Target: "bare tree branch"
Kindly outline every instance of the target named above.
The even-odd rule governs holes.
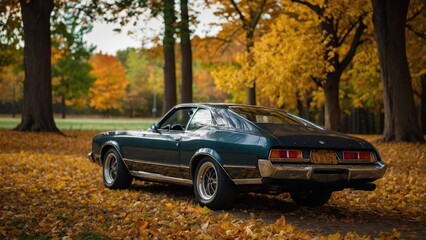
[[[355,35],[352,41],[350,48],[341,63],[339,71],[343,72],[352,60],[356,52],[357,47],[361,44],[361,40],[360,40],[366,26],[362,21],[359,21],[359,24],[357,29],[356,30]]]
[[[424,40],[426,40],[426,36],[425,32],[420,32],[415,29],[414,28],[414,27],[408,24],[406,24],[406,28],[411,31],[416,35]]]
[[[263,12],[264,7],[266,3],[266,0],[262,0],[264,1],[260,2],[257,8],[258,9],[257,14],[254,18],[255,19],[252,19],[250,27],[253,28],[255,27],[260,19],[261,16]]]
[[[293,2],[298,3],[304,5],[308,7],[312,10],[319,16],[323,16],[324,12],[324,11],[319,5],[315,5],[309,2],[301,0],[290,0]]]
[[[216,37],[214,39],[219,41],[222,42],[214,51],[213,55],[216,57],[219,51],[221,55],[229,48],[229,44],[227,43],[232,43],[232,40],[237,33],[243,29],[241,28],[236,28],[230,35],[230,36],[226,38],[222,38]]]
[[[341,36],[339,41],[338,42],[338,46],[341,46],[344,42],[350,33],[358,24],[358,23],[362,22],[362,21],[366,15],[367,14],[364,14],[359,17],[358,18],[355,22],[353,22],[350,26]]]
[[[423,5],[419,10],[414,12],[412,16],[408,17],[407,18],[406,22],[409,22],[413,20],[425,9],[425,5]]]
[[[234,0],[230,0],[231,2],[231,3],[237,12],[240,17],[241,21],[242,21],[244,26],[248,25],[248,23],[246,19],[243,14]]]

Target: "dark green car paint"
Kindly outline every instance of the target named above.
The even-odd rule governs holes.
[[[232,107],[241,105],[213,104],[181,104],[170,110],[161,120],[146,131],[116,131],[103,133],[94,137],[92,145],[92,151],[95,161],[101,164],[102,155],[111,147],[116,148],[130,171],[140,171],[177,178],[192,180],[198,161],[207,156],[219,163],[231,179],[261,179],[258,163],[260,159],[267,159],[271,148],[299,149],[303,151],[303,158],[309,158],[310,149],[331,149],[336,150],[336,154],[343,154],[338,150],[368,150],[374,152],[378,161],[380,161],[380,156],[371,144],[364,140],[352,137],[336,132],[324,130],[308,122],[300,125],[264,124],[255,124],[233,112]],[[193,130],[170,130],[171,126],[166,126],[170,129],[161,129],[163,123],[178,109],[190,109],[189,124],[197,109],[206,109],[211,113],[212,121],[209,125]]]
[[[167,172],[168,176],[192,179],[191,172],[189,165],[200,156],[210,156],[221,165],[233,166],[233,170],[237,166],[251,166],[255,167],[259,158],[268,158],[270,141],[267,137],[238,131],[227,131],[219,130],[216,126],[212,126],[192,131],[187,131],[183,132],[175,131],[156,133],[149,131],[122,131],[110,132],[99,135],[92,140],[105,148],[113,146],[119,151],[123,159],[135,161],[125,161],[129,170],[140,170],[154,173],[163,174]],[[251,177],[260,177],[256,170],[257,175],[250,171],[246,174]],[[246,177],[237,170],[240,179]]]

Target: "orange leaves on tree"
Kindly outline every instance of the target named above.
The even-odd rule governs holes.
[[[128,85],[128,80],[126,76],[124,68],[116,57],[104,54],[97,54],[92,57],[90,62],[93,68],[91,73],[96,79],[93,86],[90,90],[91,101],[90,105],[98,110],[106,112],[110,110],[122,110],[122,101],[126,95],[126,89]]]

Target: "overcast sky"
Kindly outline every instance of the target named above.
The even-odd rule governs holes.
[[[133,47],[137,48],[141,47],[145,39],[152,39],[160,34],[162,26],[162,21],[153,19],[148,24],[140,23],[137,27],[129,26],[123,27],[121,33],[117,33],[113,31],[114,28],[118,28],[119,25],[115,24],[99,23],[94,24],[92,32],[84,37],[88,44],[92,44],[97,47],[95,52],[101,52],[115,55],[118,50],[123,50],[129,47]],[[200,14],[198,18],[199,23],[193,35],[198,35],[202,36],[215,34],[220,30],[217,28],[212,28],[209,24],[213,22],[217,22],[218,18],[214,16],[211,10],[203,10]],[[134,33],[129,35],[129,31]]]

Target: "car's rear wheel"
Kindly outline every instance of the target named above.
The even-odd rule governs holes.
[[[194,177],[194,190],[195,196],[197,200],[201,206],[206,206],[211,209],[226,209],[231,207],[234,201],[236,194],[236,190],[235,186],[224,171],[219,165],[220,164],[207,157],[202,159],[198,165]]]
[[[333,192],[324,190],[323,191],[319,190],[313,190],[311,191],[304,191],[292,192],[290,193],[291,197],[296,204],[304,206],[308,206],[312,207],[317,206],[321,206],[328,202]]]
[[[103,160],[103,178],[105,186],[111,189],[124,189],[128,188],[131,184],[133,179],[116,149],[112,148],[107,151]]]

